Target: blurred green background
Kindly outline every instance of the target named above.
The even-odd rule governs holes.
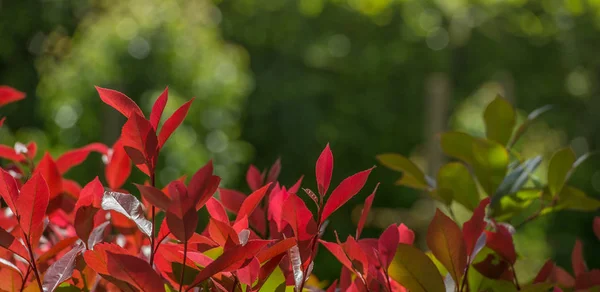
[[[332,186],[347,176],[376,164],[375,155],[391,151],[409,156],[432,175],[443,160],[436,145],[438,133],[452,128],[481,136],[483,107],[499,93],[511,101],[523,115],[548,103],[556,107],[534,124],[518,146],[527,158],[543,153],[546,165],[552,152],[569,144],[578,155],[600,149],[600,0],[427,0],[237,0],[233,1],[179,0],[0,0],[0,82],[26,92],[26,100],[1,108],[8,121],[0,131],[0,143],[9,144],[33,140],[56,157],[66,149],[97,141],[113,144],[125,119],[99,100],[93,85],[116,89],[134,98],[147,113],[159,93],[168,85],[171,99],[167,108],[168,113],[193,96],[197,98],[186,121],[167,145],[160,164],[159,183],[163,185],[182,174],[190,174],[212,157],[225,186],[248,191],[243,175],[250,162],[265,169],[281,156],[283,169],[280,181],[289,186],[304,174],[304,186],[315,189],[314,164],[325,144],[330,141],[336,161]],[[353,233],[363,202],[377,182],[381,182],[365,236],[375,236],[392,222],[403,222],[416,230],[419,243],[435,208],[431,200],[412,190],[392,185],[399,174],[378,166],[364,190],[344,208],[334,214],[331,224],[342,236]],[[591,231],[594,213],[561,212],[532,222],[516,240],[527,262],[522,277],[530,277],[548,256],[570,271],[570,254],[575,238],[582,238],[589,267],[600,267],[600,244]],[[600,190],[600,157],[594,156],[577,170],[571,183],[598,199]],[[314,272],[321,278],[330,280],[338,273],[340,265],[324,250]],[[66,175],[82,182],[89,181],[102,166],[99,156]],[[133,179],[144,179],[137,172]]]

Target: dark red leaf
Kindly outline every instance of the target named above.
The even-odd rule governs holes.
[[[450,218],[444,214],[438,209],[434,217],[429,226],[426,239],[429,248],[437,259],[439,260],[450,273],[456,284],[459,283],[462,277],[464,271],[467,265],[467,256],[465,244],[460,227]]]
[[[211,160],[204,166],[197,171],[192,177],[188,185],[188,195],[191,199],[197,211],[201,208],[216,191],[220,182],[220,178],[213,175],[213,164]]]
[[[593,230],[595,234],[599,241],[600,239],[600,216],[599,218],[598,216],[594,218],[593,223]]]
[[[0,246],[1,246],[14,253],[25,259],[28,259],[29,257],[28,253],[24,245],[16,238],[11,234],[2,228],[0,228]]]
[[[333,156],[329,145],[328,143],[320,155],[316,163],[316,178],[318,187],[318,191],[321,196],[325,196],[328,190],[331,180],[333,168]]]
[[[510,265],[506,261],[501,259],[497,260],[493,254],[488,254],[484,261],[477,263],[473,264],[476,270],[486,277],[492,279],[501,279],[509,281],[512,281],[512,274],[509,269]]]
[[[245,216],[249,217],[254,210],[258,206],[270,187],[271,183],[268,184],[259,189],[255,191],[247,197],[242,204],[236,218],[236,222],[237,221]]]
[[[156,291],[165,291],[161,278],[152,268],[147,262],[137,257],[127,254],[107,252],[106,251],[107,261],[107,268],[110,276],[126,282],[143,291],[151,292]]]
[[[120,139],[113,145],[112,149],[107,156],[108,162],[105,169],[105,176],[108,186],[112,189],[118,189],[122,187],[125,182],[128,178],[131,172],[131,163],[123,147],[121,140]]]
[[[156,132],[158,127],[158,126],[163,113],[163,112],[168,100],[168,85],[165,89],[157,99],[154,104],[150,115],[150,122],[153,127]]]
[[[61,283],[66,281],[71,278],[72,275],[75,268],[76,260],[78,256],[81,252],[85,250],[85,246],[81,242],[74,246],[70,251],[65,254],[50,266],[44,275],[43,286],[44,291],[54,291]]]
[[[496,232],[486,231],[487,239],[487,246],[493,250],[501,256],[507,261],[511,264],[514,264],[516,260],[516,253],[512,238],[512,236],[509,231],[505,226],[500,224],[496,224]]]
[[[280,241],[266,248],[259,252],[256,256],[260,263],[264,263],[272,258],[288,251],[292,247],[296,244],[296,238],[287,238]]]
[[[0,127],[2,127],[6,119],[6,117],[2,117],[1,119],[0,117]]]
[[[192,99],[185,103],[179,108],[166,120],[161,129],[158,138],[158,143],[160,149],[175,130],[178,128],[185,118],[191,105],[195,98]]]
[[[575,279],[566,271],[562,268],[556,265],[555,265],[550,276],[549,281],[552,283],[556,283],[566,288],[570,288],[575,286]]]
[[[472,255],[475,245],[479,237],[483,232],[487,224],[484,220],[485,216],[485,210],[487,206],[490,202],[490,198],[484,198],[479,204],[474,211],[472,217],[467,221],[463,225],[463,235],[466,247],[466,252],[468,256]]]
[[[353,263],[353,265],[358,273],[361,273],[362,275],[366,275],[369,269],[368,260],[367,256],[362,249],[358,243],[353,237],[349,235],[346,241],[343,245],[343,248],[347,256]],[[391,251],[384,251],[388,253],[391,253]]]
[[[96,244],[101,242],[104,238],[105,229],[110,225],[110,221],[105,221],[104,223],[100,224],[94,228],[90,234],[88,239],[87,241],[87,245],[88,249],[93,249],[93,248]]]
[[[149,202],[153,205],[159,208],[167,211],[171,203],[171,199],[165,195],[162,191],[154,187],[146,185],[134,184],[138,189],[143,197]]]
[[[597,287],[600,286],[600,270],[596,269],[595,269],[588,272],[584,272],[576,277],[575,284],[575,290],[577,291],[589,289],[593,287]]]
[[[81,190],[79,198],[75,206],[75,218],[74,225],[77,235],[85,242],[87,242],[90,234],[94,227],[94,219],[95,215],[101,207],[103,195],[104,195],[104,188],[97,177]]]
[[[326,292],[335,292],[337,287],[338,282],[337,278],[327,289]]]
[[[194,202],[190,199],[183,184],[179,182],[179,183],[170,184],[169,193],[172,199],[172,203],[167,211],[166,217],[166,221],[171,232],[179,241],[186,242],[193,235],[197,227],[198,215],[197,215]]]
[[[14,214],[18,214],[19,210],[16,207],[16,203],[19,193],[18,187],[16,182],[12,175],[4,170],[5,169],[0,168],[0,194],[8,206]]]
[[[583,252],[583,246],[582,242],[578,239],[577,239],[574,246],[571,257],[573,271],[576,278],[580,275],[588,271],[587,266],[584,259]]]
[[[321,219],[321,223],[325,221],[330,215],[344,204],[360,191],[366,182],[369,175],[373,168],[371,168],[355,174],[345,179],[336,187],[327,201],[323,210],[322,218]]]
[[[222,255],[202,270],[195,278],[192,287],[218,273],[225,271],[230,267],[240,262],[252,257],[262,249],[269,241],[249,241],[245,246],[238,245],[226,250]]]
[[[130,117],[132,113],[135,113],[139,116],[144,117],[143,113],[136,103],[124,94],[115,90],[107,89],[96,86],[96,90],[97,90],[102,101],[115,109],[123,114],[126,118]]]
[[[49,202],[49,191],[47,183],[39,173],[36,173],[25,183],[21,189],[20,194],[16,202],[16,207],[19,212],[19,224],[24,233],[31,237],[32,237],[32,231],[43,227],[43,221]],[[35,241],[38,239],[34,238],[30,241]]]
[[[397,226],[394,224],[392,224],[382,233],[378,241],[378,250],[381,263],[384,269],[387,269],[391,263],[395,255],[399,241],[399,237],[400,237]]]
[[[365,201],[365,203],[361,213],[361,216],[358,223],[356,233],[356,238],[359,239],[363,229],[368,217],[369,212],[371,208],[373,200],[374,200],[375,194],[378,188],[379,184],[377,184],[371,195],[369,195]]]
[[[139,150],[135,148],[128,146],[123,146],[123,148],[127,154],[128,157],[130,158],[134,165],[142,165],[146,164],[148,160],[146,158],[144,154]]]
[[[533,281],[533,283],[538,283],[545,282],[550,276],[555,266],[552,260],[547,260],[540,270],[536,276]]]
[[[254,165],[250,165],[250,166],[246,174],[246,179],[247,183],[251,190],[252,191],[254,191],[260,188],[263,184],[263,178],[260,172]]]
[[[77,149],[71,150],[66,152],[62,155],[56,160],[56,164],[58,169],[61,174],[65,173],[73,167],[78,165],[82,163],[88,157],[89,153],[93,151],[98,153],[105,154],[108,152],[108,148],[106,145],[99,143],[93,143]]]
[[[151,162],[157,152],[158,144],[156,134],[150,123],[144,118],[138,114],[132,113],[122,129],[121,137],[123,146],[128,146],[137,150],[142,153],[147,162]],[[138,157],[131,157],[133,159]]]
[[[50,194],[50,199],[51,199],[59,195],[62,191],[62,177],[54,161],[47,151],[33,173],[40,173],[44,178],[48,186]]]

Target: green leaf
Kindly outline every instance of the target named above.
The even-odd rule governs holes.
[[[467,278],[470,291],[498,291],[515,292],[517,291],[515,285],[511,282],[503,280],[496,280],[488,278],[482,275],[475,267],[471,266],[469,269]],[[494,251],[487,247],[484,247],[475,257],[472,263],[477,263],[482,261],[490,254],[494,254]]]
[[[525,121],[519,127],[515,133],[515,134],[509,145],[509,149],[510,148],[514,145],[527,129],[531,123],[541,115],[546,112],[552,109],[552,105],[546,105],[544,106],[539,108],[535,110],[530,113]]]
[[[514,193],[518,192],[529,179],[530,174],[539,166],[542,160],[542,156],[536,156],[535,158],[529,159],[509,173],[503,180],[492,199],[492,206],[496,203],[505,195]]]
[[[389,273],[390,277],[412,292],[445,292],[445,287],[441,276],[437,268],[427,255],[420,250],[410,245],[403,244],[399,244],[396,254],[392,263],[389,268]]]
[[[565,184],[568,177],[567,176],[576,160],[575,154],[571,148],[564,148],[554,153],[550,161],[548,169],[548,187],[552,196],[558,195]]]
[[[492,141],[483,139],[476,139],[473,143],[472,151],[473,159],[472,165],[476,176],[480,184],[489,196],[495,194],[498,187],[503,181],[507,171],[509,160],[509,156],[504,146]]]
[[[473,160],[473,155],[472,150],[475,138],[468,134],[460,132],[446,132],[441,135],[441,147],[444,153],[449,156],[456,158],[465,162],[471,164]]]
[[[477,206],[480,199],[476,184],[468,169],[464,164],[458,162],[454,162],[443,165],[438,172],[437,179],[437,192],[440,197],[453,199],[470,210],[474,210]]]
[[[171,265],[173,273],[175,277],[175,279],[181,279],[182,266],[185,270],[183,281],[183,285],[188,285],[192,284],[195,278],[200,271],[191,267],[186,265],[185,267],[180,263],[176,262],[172,262]]]
[[[584,192],[579,189],[569,186],[564,186],[558,197],[558,201],[555,207],[550,207],[543,210],[541,214],[546,214],[555,211],[563,210],[590,211],[595,211],[600,209],[600,200],[587,196]]]
[[[549,291],[549,289],[553,288],[555,284],[551,283],[536,283],[532,284],[526,285],[519,291],[524,292],[545,292]]]
[[[512,194],[504,196],[499,200],[496,204],[492,205],[494,219],[501,221],[505,221],[509,220],[522,213],[529,209],[532,204],[537,200],[541,198],[543,190],[530,189],[532,190],[525,190]]]
[[[277,267],[271,274],[267,279],[263,285],[260,291],[275,291],[277,290],[279,286],[283,284],[283,287],[285,287],[285,281],[286,281],[283,273],[279,267]]]
[[[380,163],[389,168],[396,171],[402,172],[403,176],[396,184],[400,185],[404,185],[410,187],[420,189],[427,189],[431,188],[428,182],[424,173],[411,161],[407,158],[401,155],[397,154],[389,153],[381,154],[376,157]]]
[[[486,108],[484,114],[484,120],[486,131],[486,135],[488,139],[495,141],[502,145],[506,145],[510,139],[512,135],[516,120],[516,115],[513,106],[505,99],[498,95]]]

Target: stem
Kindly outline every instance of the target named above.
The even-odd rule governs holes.
[[[177,291],[181,292],[182,291],[184,278],[186,264],[187,250],[187,246],[188,246],[187,242],[188,241],[184,242],[184,246],[183,261],[182,271],[180,276],[180,280],[179,285],[180,283],[179,290]]]
[[[36,280],[37,283],[39,287],[40,291],[44,291],[43,288],[38,271],[35,258],[34,257],[31,244],[28,236],[23,232],[23,233],[28,250],[31,262],[30,261],[30,266],[33,270]]]
[[[25,289],[25,285],[27,281],[27,279],[31,271],[31,265],[29,265],[26,273],[23,278],[23,279],[20,290],[21,292]]]
[[[235,292],[235,290],[238,285],[239,280],[236,274],[234,273],[233,272],[234,278],[234,282],[232,287],[232,291],[230,292]]]
[[[513,274],[514,283],[518,291],[520,291],[521,290],[516,274],[514,267],[514,265],[511,265],[512,274]]]
[[[465,286],[468,280],[468,275],[470,264],[469,266],[470,259],[470,255],[467,260],[467,266],[465,270],[465,273],[462,280],[459,291],[461,292],[464,291]]]
[[[155,206],[151,206],[151,223],[152,221],[151,234],[150,240],[151,246],[151,251],[149,263],[152,268],[153,264],[155,251],[154,245],[155,247],[155,227],[156,223],[155,220],[156,210]],[[152,187],[155,187],[155,175],[154,171],[153,171],[150,176],[151,182]]]
[[[311,253],[309,259],[309,261],[313,261],[316,251],[316,245],[318,241],[318,236],[319,238],[322,223],[321,223],[323,204],[322,199],[320,203],[321,206],[319,207],[318,214],[317,222],[319,222],[317,228],[317,234],[312,238],[311,247]],[[295,292],[299,292],[303,291],[304,286],[306,282],[306,278],[307,276],[306,274],[308,270],[309,264],[306,269],[303,270],[303,276],[302,283],[301,283],[299,291]]]

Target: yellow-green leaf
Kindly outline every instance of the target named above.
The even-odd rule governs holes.
[[[509,157],[505,147],[493,141],[482,139],[476,139],[473,143],[472,151],[473,159],[472,165],[476,176],[480,184],[489,196],[494,195],[498,187],[502,182],[507,172]]]
[[[487,107],[484,113],[484,120],[487,138],[497,142],[502,145],[506,145],[510,139],[512,135],[516,120],[515,112],[513,106],[506,100],[500,96],[497,96]]]
[[[461,204],[470,210],[474,210],[477,206],[480,199],[476,184],[471,174],[465,165],[457,162],[454,162],[443,165],[438,172],[437,179],[437,191],[440,197],[446,198],[449,197]]]
[[[395,257],[389,269],[389,273],[390,277],[412,292],[445,292],[445,286],[442,278],[433,262],[420,250],[410,245],[403,244],[399,244]]]
[[[426,189],[430,188],[424,173],[414,163],[407,158],[401,155],[392,153],[387,153],[376,156],[380,163],[389,168],[396,171],[402,172],[402,178],[395,183],[397,184],[419,189]]]
[[[553,208],[548,208],[542,211],[542,215],[548,213],[552,211],[565,210],[588,211],[595,211],[600,209],[600,200],[587,196],[584,192],[579,189],[569,186],[564,186],[562,190],[559,195],[557,205]]]
[[[575,154],[571,148],[564,148],[554,153],[550,161],[548,169],[548,187],[552,195],[555,196],[559,194],[565,183],[567,179],[567,176],[576,160]]]
[[[441,135],[441,147],[444,153],[449,156],[459,159],[469,164],[473,162],[473,155],[472,150],[475,138],[468,134],[460,132],[446,132]]]
[[[554,284],[552,283],[536,283],[532,284],[529,284],[522,287],[520,291],[523,292],[546,292],[550,289],[554,287]]]

